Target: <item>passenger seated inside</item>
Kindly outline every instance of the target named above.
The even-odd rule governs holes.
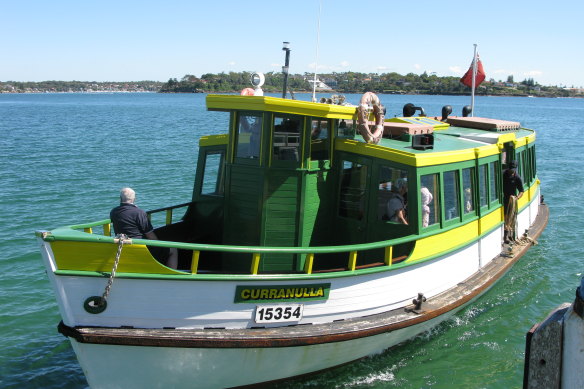
[[[472,201],[472,193],[471,188],[466,188],[464,191],[465,209],[465,213],[469,213],[473,211],[474,209]]]
[[[431,210],[430,205],[433,200],[433,196],[427,187],[421,187],[421,196],[422,218],[422,223],[423,227],[428,227],[429,223]]]
[[[407,180],[404,178],[399,178],[391,187],[392,195],[387,204],[387,217],[389,221],[403,224],[408,225],[406,209],[407,205]]]
[[[120,193],[120,205],[112,209],[110,213],[110,218],[113,224],[115,234],[124,234],[130,238],[159,240],[146,213],[134,204],[136,196],[135,191],[130,188],[123,188]],[[172,248],[152,246],[147,246],[153,257],[163,264],[176,270],[178,266],[178,253],[176,248]]]

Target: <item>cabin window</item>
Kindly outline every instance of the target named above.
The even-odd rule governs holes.
[[[489,165],[489,202],[493,202],[498,200],[497,187],[497,162],[490,162]]]
[[[518,173],[520,177],[522,177],[525,183],[526,176],[527,178],[526,161],[526,157],[527,153],[525,148],[522,152],[518,153]]]
[[[532,179],[535,179],[537,175],[537,167],[536,150],[535,145],[531,147],[532,153],[532,164],[533,174]]]
[[[429,174],[421,176],[421,201],[420,205],[422,218],[422,227],[429,227],[439,222],[439,204],[437,199],[439,198],[439,191],[438,174]]]
[[[341,177],[339,209],[339,216],[346,217],[358,220],[362,219],[364,215],[365,199],[367,184],[367,166],[357,163],[349,161],[343,161],[343,168]]]
[[[487,188],[488,187],[487,182],[488,184],[487,177],[487,165],[485,164],[479,166],[479,195],[480,207],[486,206],[488,205]]]
[[[407,171],[386,166],[381,166],[379,172],[378,213],[378,220],[386,220],[399,223],[404,223],[399,217],[399,211],[403,209],[403,217],[407,222],[407,202],[408,198],[407,193]]]
[[[260,146],[262,123],[262,116],[259,114],[239,114],[237,124],[237,142],[235,150],[235,156],[242,158],[259,158],[260,154]]]
[[[463,186],[464,214],[468,214],[473,213],[475,208],[474,205],[474,198],[472,181],[472,177],[474,174],[474,168],[466,168],[462,170]]]
[[[355,137],[356,129],[356,123],[352,120],[348,120],[342,119],[338,121],[337,132],[337,137],[342,138],[347,138],[352,139]]]
[[[458,170],[454,171],[448,171],[443,173],[444,181],[444,196],[445,216],[445,220],[450,220],[455,219],[460,217],[459,196],[459,189]]]
[[[201,192],[202,195],[209,195],[222,196],[224,193],[224,151],[213,151],[206,154],[203,176],[203,182]]]
[[[277,160],[300,161],[300,146],[302,122],[300,118],[296,117],[288,117],[274,116],[273,149],[272,160]]]
[[[323,119],[313,119],[311,122],[311,151],[310,156],[312,161],[321,160],[325,160],[329,159],[329,128],[328,121]]]

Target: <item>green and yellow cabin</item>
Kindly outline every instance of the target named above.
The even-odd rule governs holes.
[[[162,235],[169,239],[202,244],[280,248],[280,250],[202,250],[197,253],[197,272],[241,273],[299,273],[354,269],[409,263],[431,259],[469,244],[503,224],[502,193],[502,172],[510,160],[517,160],[527,193],[519,200],[519,211],[528,205],[537,190],[534,132],[515,123],[476,118],[433,118],[425,116],[394,118],[385,121],[384,138],[377,144],[365,143],[356,128],[356,107],[256,96],[207,95],[208,110],[228,112],[230,116],[228,134],[201,137],[193,199],[182,221],[161,229]],[[407,184],[407,224],[389,220],[387,204],[399,179]],[[433,145],[419,148],[417,141],[431,138]],[[422,187],[433,200],[423,205]],[[333,247],[355,245],[344,252]],[[183,259],[190,261],[192,256],[183,254]]]

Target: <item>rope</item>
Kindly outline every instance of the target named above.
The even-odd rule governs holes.
[[[509,199],[508,204],[507,211],[505,215],[505,224],[504,228],[508,233],[508,238],[512,241],[516,240],[517,235],[516,231],[517,211],[517,197],[512,195]]]

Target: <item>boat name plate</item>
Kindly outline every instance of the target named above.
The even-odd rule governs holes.
[[[321,284],[282,285],[238,285],[235,292],[234,303],[265,303],[302,302],[309,301],[328,300],[331,283],[323,283]]]

